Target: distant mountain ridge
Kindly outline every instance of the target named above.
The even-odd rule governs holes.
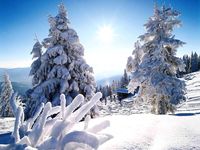
[[[8,68],[0,68],[0,82],[4,81],[3,80],[3,75],[5,72],[8,73],[9,76],[11,81],[13,82],[24,83],[29,84],[27,83],[31,84],[31,77],[29,76],[30,68],[28,67],[26,68],[10,68],[12,69]]]
[[[5,72],[8,73],[13,86],[14,91],[19,93],[20,95],[24,95],[27,90],[32,87],[31,82],[31,77],[29,76],[30,68],[28,67],[26,68],[10,68],[12,69],[6,68],[0,68],[0,85],[2,84],[3,80],[3,75]],[[104,86],[110,84],[112,84],[113,79],[114,80],[116,81],[121,79],[122,75],[116,75],[114,76],[113,76],[101,79],[96,81],[97,82],[97,86]],[[0,90],[1,92],[1,88],[0,86]]]
[[[114,75],[116,76],[112,76],[95,81],[97,82],[97,86],[101,86],[99,85],[103,86],[112,84],[113,80],[117,81],[121,79],[120,78],[123,76],[121,75]]]
[[[2,77],[5,72],[7,72],[8,73],[11,81],[14,82],[26,84],[30,84],[31,86],[31,77],[29,76],[30,68],[31,67],[27,67],[25,68],[0,68],[0,82],[4,81]],[[101,79],[97,80],[96,79],[97,85],[101,85],[103,86],[109,84],[111,84],[113,80],[118,80],[123,76],[121,75],[116,75],[108,77]]]

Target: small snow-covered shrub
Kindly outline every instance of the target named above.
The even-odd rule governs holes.
[[[24,120],[24,112],[22,107],[18,106],[15,112],[14,110],[16,119],[15,121],[14,130],[12,134],[15,140],[15,144],[5,145],[0,145],[0,150],[2,149],[6,150],[7,149],[32,149],[45,150],[49,149],[60,150],[66,150],[83,149],[87,150],[98,149],[99,146],[111,138],[111,135],[100,134],[99,132],[109,126],[109,121],[104,121],[97,125],[90,128],[88,127],[88,123],[90,119],[90,115],[87,114],[90,110],[99,100],[103,95],[99,92],[94,95],[88,103],[82,104],[84,100],[84,96],[80,94],[74,98],[71,104],[66,107],[66,101],[64,93],[60,95],[60,102],[61,106],[52,107],[52,104],[49,102],[45,104],[42,103],[37,111],[33,117],[25,121]],[[85,118],[83,130],[73,130],[74,126],[86,115],[88,116]],[[15,102],[14,101],[12,107],[16,108]],[[54,116],[52,119],[52,115]]]

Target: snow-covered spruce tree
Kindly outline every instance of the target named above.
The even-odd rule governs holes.
[[[139,86],[139,90],[137,99],[142,101],[150,102],[152,105],[152,112],[156,114],[165,114],[170,111],[173,112],[175,108],[173,104],[178,104],[181,100],[185,99],[184,95],[185,91],[185,83],[177,78],[176,75],[177,71],[184,71],[185,67],[183,63],[180,58],[176,57],[176,52],[178,47],[183,45],[185,43],[177,39],[176,40],[172,32],[174,28],[180,26],[181,21],[176,18],[181,14],[175,10],[171,8],[167,8],[163,6],[160,9],[156,7],[154,9],[154,16],[150,17],[148,22],[144,25],[147,31],[144,35],[139,36],[139,40],[135,44],[135,49],[133,52],[134,57],[130,56],[127,63],[127,71],[132,72],[132,78],[129,84],[129,91],[133,92]]]
[[[12,111],[10,105],[10,99],[13,93],[13,90],[11,82],[9,78],[9,76],[6,72],[3,77],[4,79],[4,81],[1,86],[2,86],[2,88],[0,98],[0,117],[9,117],[13,116]]]
[[[199,71],[198,70],[198,56],[196,52],[194,54],[192,51],[190,63],[191,67],[191,72]]]
[[[48,20],[50,24],[49,37],[44,39],[41,44],[37,41],[33,48],[32,53],[34,58],[38,58],[32,63],[31,68],[30,75],[33,76],[32,83],[34,87],[26,93],[28,93],[29,100],[27,105],[27,109],[29,116],[33,116],[33,115],[42,102],[45,103],[49,101],[51,102],[53,106],[60,104],[59,98],[60,94],[65,94],[68,106],[71,102],[79,93],[84,95],[86,101],[88,101],[94,94],[96,84],[93,75],[93,69],[88,65],[83,57],[84,53],[84,47],[80,44],[78,35],[77,35],[76,31],[69,27],[69,19],[68,21],[66,10],[62,3],[59,7],[59,11],[58,15],[54,17],[50,16]],[[42,54],[42,48],[47,50]],[[95,111],[91,111],[92,113]]]
[[[121,82],[120,85],[121,83],[120,87],[122,88],[126,88],[129,82],[129,78],[126,70],[125,68],[124,73],[120,81]]]

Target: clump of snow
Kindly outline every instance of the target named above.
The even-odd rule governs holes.
[[[0,145],[0,149],[10,149],[11,147],[17,149],[24,149],[26,146],[26,149],[54,149],[58,150],[69,149],[84,149],[86,150],[91,149],[96,149],[102,144],[109,140],[112,136],[104,134],[98,133],[102,130],[106,128],[110,125],[109,121],[103,121],[98,124],[91,127],[89,126],[89,122],[90,118],[86,117],[85,125],[82,125],[82,129],[77,130],[73,129],[77,124],[90,110],[99,100],[103,95],[99,92],[94,95],[87,103],[83,104],[84,98],[82,95],[79,95],[73,100],[71,104],[66,107],[65,103],[66,103],[65,95],[63,93],[60,97],[61,103],[60,101],[61,106],[52,107],[51,103],[49,102],[40,106],[33,118],[31,118],[24,122],[24,111],[20,105],[15,113],[16,118],[14,126],[14,130],[12,134],[15,140],[15,143],[10,145]],[[54,115],[54,118],[51,116]]]

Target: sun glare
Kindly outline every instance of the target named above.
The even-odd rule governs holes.
[[[97,33],[98,35],[98,39],[102,41],[103,42],[108,42],[108,43],[112,41],[114,37],[114,34],[113,29],[111,25],[104,25],[100,27],[99,28]]]

